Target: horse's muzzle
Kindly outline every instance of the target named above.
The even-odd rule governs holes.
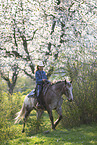
[[[68,99],[69,102],[72,102],[74,100],[72,99]]]

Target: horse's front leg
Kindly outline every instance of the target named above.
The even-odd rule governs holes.
[[[48,110],[48,112],[52,125],[52,129],[55,130],[55,126],[53,122],[53,118],[52,111],[50,110]]]
[[[56,110],[59,115],[59,117],[54,123],[55,128],[56,127],[62,118],[62,108],[61,107]]]

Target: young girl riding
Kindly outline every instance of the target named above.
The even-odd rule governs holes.
[[[40,61],[38,64],[37,69],[35,73],[36,81],[36,96],[38,101],[37,105],[36,105],[38,109],[44,108],[42,106],[42,100],[40,98],[40,94],[42,90],[43,83],[47,80],[47,77],[45,71],[43,71],[44,64],[42,64],[44,63]]]

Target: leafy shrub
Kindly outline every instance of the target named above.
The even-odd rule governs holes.
[[[16,128],[13,128],[12,130],[12,125],[14,124],[14,120],[16,112],[18,112],[20,107],[21,107],[21,95],[20,93],[14,94],[12,96],[6,93],[1,92],[0,97],[0,144],[4,144],[4,142],[5,142],[9,139],[11,139],[15,137],[17,131]]]
[[[80,118],[80,115],[78,107],[75,103],[75,102],[70,103],[70,102],[65,101],[63,104],[62,109],[63,107],[63,118],[61,122],[62,126],[65,126],[63,127],[67,128],[75,126],[79,126],[80,120],[79,122]]]
[[[36,119],[37,118],[30,119],[30,117],[27,121],[26,131],[26,135],[29,136],[35,135],[35,134],[40,132],[41,122],[41,118],[38,122]]]
[[[80,78],[79,80],[79,78],[73,82],[73,91],[74,101],[71,103],[66,101],[64,102],[62,108],[63,106],[63,117],[62,124],[64,127],[68,127],[79,126],[81,124],[88,124],[92,122],[96,122],[97,120],[97,87],[97,80],[96,82],[97,74],[94,72],[91,76],[90,73],[91,72],[85,71]]]

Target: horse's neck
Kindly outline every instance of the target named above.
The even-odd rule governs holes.
[[[55,84],[54,91],[56,91],[57,94],[57,92],[61,95],[62,95],[62,91],[64,84],[64,82],[60,82],[62,83]]]

